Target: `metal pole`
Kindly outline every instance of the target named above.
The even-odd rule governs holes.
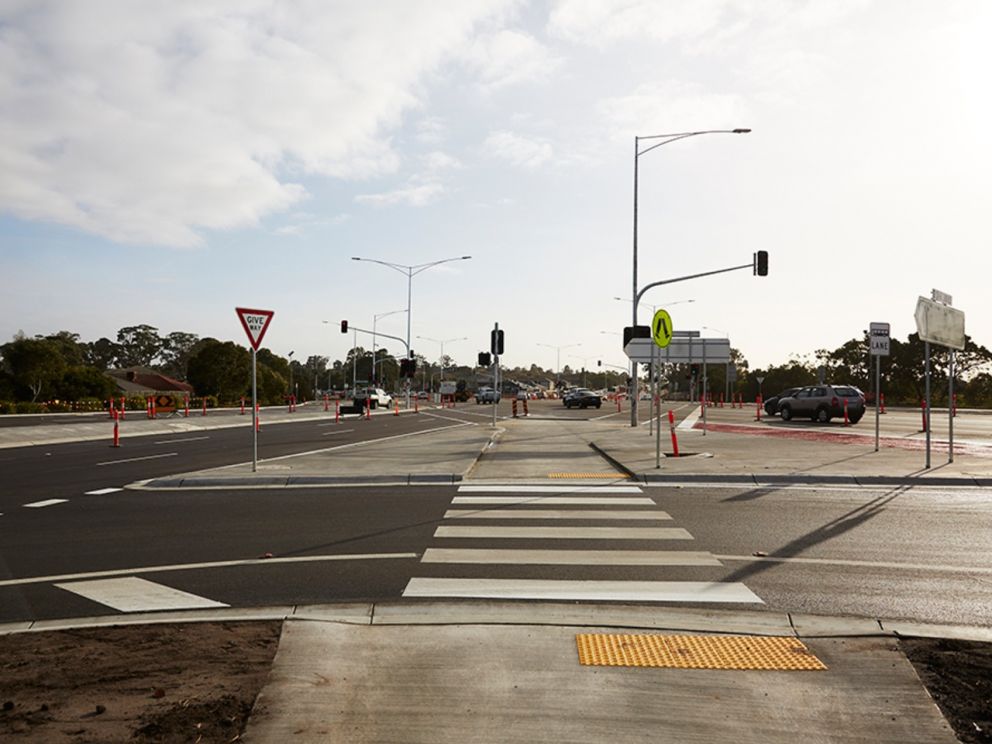
[[[372,367],[371,380],[374,385],[376,379],[375,373],[376,363],[376,334],[377,316],[373,315],[373,330]]]
[[[657,418],[655,425],[656,453],[656,469],[660,469],[660,454],[661,428],[660,401],[656,393],[651,402],[655,407],[655,411],[653,411],[652,419]],[[652,373],[657,377],[657,370],[653,362],[652,365]],[[657,394],[657,380],[655,383],[655,391]]]
[[[649,368],[651,376],[651,400],[648,407],[649,419],[649,435],[654,434],[654,413],[653,409],[655,396],[657,395],[657,388],[656,375],[657,373],[655,361],[656,349],[657,344],[655,344],[652,338],[651,353],[651,359]]]
[[[634,149],[633,213],[633,257],[632,280],[632,327],[637,326],[638,276],[638,177],[639,138],[635,136]],[[632,359],[631,366],[630,383],[628,387],[631,397],[631,426],[635,428],[638,424],[638,414],[637,410],[638,404],[637,377],[638,373],[637,362]]]
[[[257,406],[257,378],[256,351],[253,347],[252,352],[252,439],[253,443],[252,466],[252,472],[257,472],[257,429],[258,431],[257,420],[258,413]]]
[[[949,385],[948,400],[949,430],[948,463],[953,463],[953,440],[954,397],[955,352],[952,348],[949,352]]]
[[[354,398],[355,391],[357,387],[357,329],[354,333],[353,348],[353,384],[352,393]]]
[[[880,403],[881,399],[880,384],[880,363],[881,355],[876,355],[875,385],[875,452],[879,452],[880,413]]]
[[[703,436],[706,436],[707,414],[707,410],[709,403],[709,394],[707,382],[707,368],[706,353],[707,349],[705,340],[703,340],[702,344],[703,374],[703,392],[702,396],[703,406]]]
[[[928,470],[931,466],[931,418],[930,414],[931,410],[930,367],[930,346],[929,342],[925,342],[925,402],[926,444],[925,467]]]
[[[411,267],[408,271],[408,283],[407,332],[406,344],[407,350],[407,357],[412,358],[410,352],[411,330],[411,324],[412,286],[412,280],[413,272]],[[410,380],[408,377],[405,383],[406,399],[406,407],[408,411],[411,407],[411,389]]]

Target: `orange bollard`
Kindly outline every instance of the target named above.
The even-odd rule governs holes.
[[[329,398],[327,394],[326,393],[323,397],[324,403],[324,411],[327,412],[329,411]]]
[[[669,409],[668,414],[670,428],[670,432],[674,457],[679,458],[679,452],[673,411]]]
[[[762,398],[760,394],[756,396],[756,421],[760,421],[761,419]]]
[[[366,397],[365,408],[365,420],[371,420],[371,399]]]
[[[399,405],[398,401],[394,401],[394,416],[399,416]]]
[[[108,411],[110,419],[115,420],[117,418],[115,401],[112,397],[111,399],[109,399]]]
[[[188,396],[184,396],[184,417],[188,417],[189,415],[189,398]]]
[[[204,396],[202,400],[202,416],[206,416],[207,414],[207,404],[205,396]]]
[[[242,396],[240,400],[240,414],[243,415],[245,414],[245,398]]]
[[[512,417],[517,419],[518,415],[518,404],[516,399],[514,398],[511,405],[512,411]]]
[[[844,416],[844,426],[849,426],[850,424],[849,416],[848,411],[848,399],[844,398],[843,414]]]
[[[523,404],[523,414],[525,417],[530,415],[529,414],[528,403],[527,399],[524,399]]]
[[[114,423],[113,434],[113,442],[112,446],[116,448],[120,448],[119,429],[119,421],[115,419]]]
[[[340,401],[336,399],[335,404],[335,423],[340,423]]]
[[[700,415],[703,415],[704,410],[707,406],[706,395],[703,393],[700,400]]]
[[[886,414],[884,393],[881,393],[879,397],[880,403],[880,414]]]
[[[120,412],[119,417],[122,421],[125,417],[125,408],[126,410],[125,401],[125,397],[120,397]]]

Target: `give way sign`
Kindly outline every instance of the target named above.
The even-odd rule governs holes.
[[[249,338],[249,342],[254,350],[257,351],[264,335],[274,314],[274,311],[242,308],[235,308],[238,316]]]

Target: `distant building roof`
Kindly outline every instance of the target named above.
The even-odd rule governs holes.
[[[177,392],[193,394],[194,390],[193,386],[179,381],[158,372],[141,368],[129,368],[131,369],[113,370],[106,372],[116,383],[121,392],[137,394],[152,393],[173,393]]]

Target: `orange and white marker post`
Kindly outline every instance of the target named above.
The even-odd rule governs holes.
[[[673,451],[673,456],[677,458],[679,457],[679,451],[676,430],[675,425],[674,412],[670,409],[668,412],[668,416],[670,427],[670,432]]]
[[[340,401],[336,399],[335,404],[335,423],[340,423]]]
[[[849,426],[850,422],[848,408],[848,399],[844,398],[843,412],[844,418],[844,426]]]
[[[202,416],[207,416],[207,403],[205,395],[202,399]]]
[[[112,445],[115,449],[120,447],[119,426],[119,422],[116,418],[114,421],[113,434],[113,440]]]
[[[395,404],[394,411],[394,416],[399,416],[399,405],[398,401],[394,401],[394,406]]]
[[[184,397],[184,417],[189,417],[189,399],[188,395]]]
[[[756,398],[756,421],[760,421],[761,419],[762,398],[759,393]]]

